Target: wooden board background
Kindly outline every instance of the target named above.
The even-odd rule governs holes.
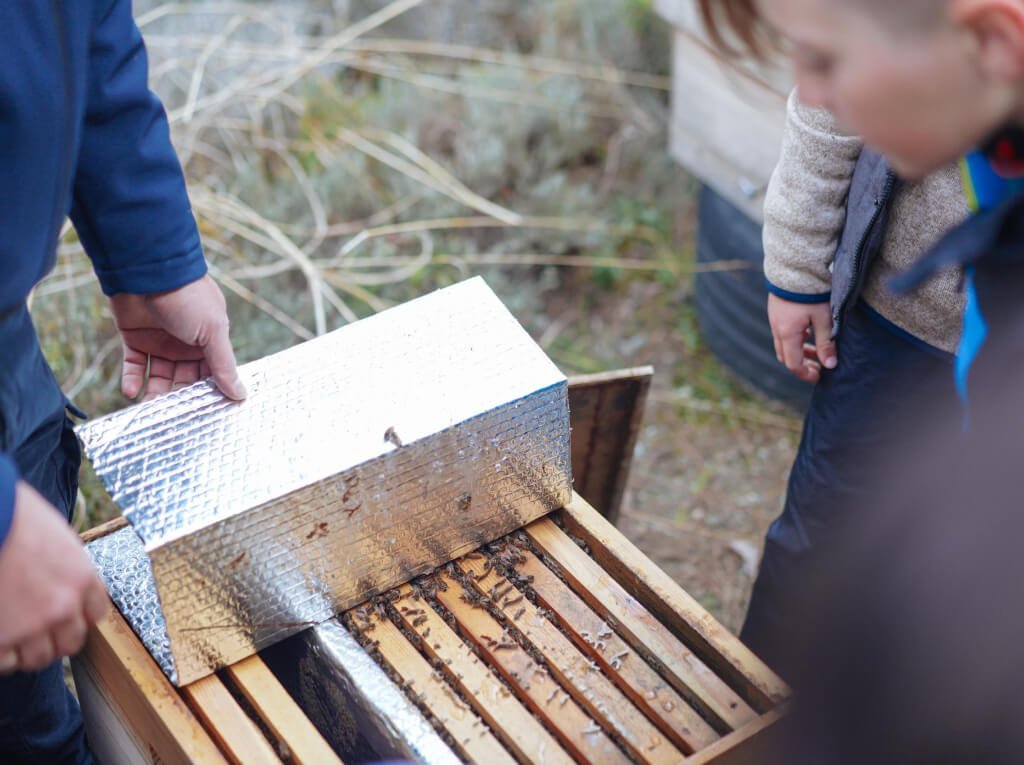
[[[694,0],[657,0],[658,12],[673,24],[673,80],[670,146],[672,154],[681,164],[755,220],[761,222],[764,193],[778,157],[785,117],[785,100],[792,87],[792,80],[787,68],[724,55],[712,45],[700,21]]]

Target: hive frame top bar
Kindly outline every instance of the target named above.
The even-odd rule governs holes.
[[[226,399],[208,380],[85,424],[78,431],[97,473],[150,549],[329,477],[342,469],[371,460],[513,400],[566,380],[479,276],[425,296],[240,368],[250,398],[239,404]]]

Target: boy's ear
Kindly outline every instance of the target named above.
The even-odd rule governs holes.
[[[1024,80],[1024,0],[952,0],[949,12],[954,23],[972,33],[977,44],[978,62],[986,74],[998,81],[1008,81],[1016,83]]]

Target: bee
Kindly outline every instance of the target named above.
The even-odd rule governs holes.
[[[397,448],[401,448],[404,445],[401,439],[396,432],[394,426],[389,426],[384,434],[384,440],[392,444]]]

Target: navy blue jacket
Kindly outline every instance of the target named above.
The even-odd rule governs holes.
[[[23,305],[31,289],[54,265],[59,228],[69,214],[105,292],[153,293],[181,287],[207,273],[197,228],[192,215],[179,162],[170,143],[168,123],[160,102],[147,88],[148,65],[142,39],[132,17],[130,0],[20,0],[0,3],[0,301],[0,315]],[[11,521],[16,471],[10,457],[0,452],[0,544],[5,537]]]

